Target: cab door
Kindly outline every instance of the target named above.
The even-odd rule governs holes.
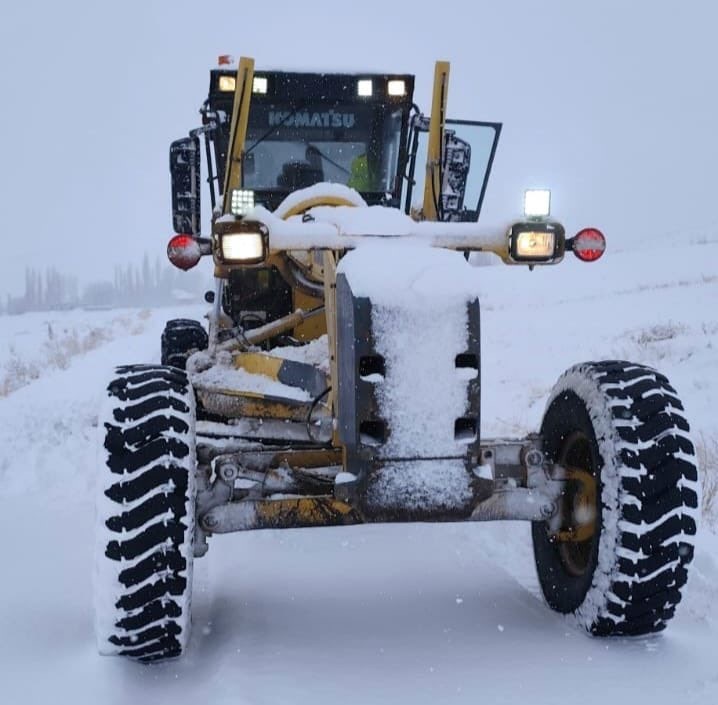
[[[429,119],[417,115],[412,125],[409,140],[409,167],[402,194],[402,203],[405,212],[421,220],[424,216],[423,212],[427,174],[435,168],[439,171],[429,190],[438,221],[473,222],[478,220],[483,202],[502,127],[502,123],[451,119],[445,120],[441,159],[438,166],[434,168],[429,160]],[[436,192],[438,183],[441,188]]]

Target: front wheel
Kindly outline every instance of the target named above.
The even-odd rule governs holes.
[[[175,367],[179,369],[185,370],[188,357],[194,352],[208,348],[208,335],[201,323],[195,320],[187,319],[172,319],[167,322],[161,337],[161,361],[162,365]]]
[[[566,470],[566,482],[558,504],[558,516],[548,522],[535,522],[532,527],[535,560],[541,589],[550,607],[558,612],[575,614],[582,626],[595,635],[637,635],[660,631],[673,616],[687,578],[687,568],[692,558],[697,506],[697,474],[694,451],[682,405],[666,378],[652,369],[632,363],[617,361],[575,365],[562,375],[551,393],[541,428],[546,457]]]
[[[117,368],[116,377],[107,387],[107,400],[100,421],[103,460],[98,479],[95,578],[95,626],[99,651],[104,654],[117,654],[143,661],[156,661],[179,656],[187,644],[189,632],[195,519],[194,512],[195,431],[193,391],[184,372],[172,367],[135,365]]]

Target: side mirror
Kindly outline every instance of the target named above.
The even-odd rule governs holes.
[[[446,129],[444,135],[444,152],[443,179],[440,198],[441,202],[440,212],[444,221],[460,221],[465,210],[464,200],[466,195],[467,182],[471,161],[471,145],[466,141],[456,136],[455,130]]]
[[[201,155],[199,138],[195,136],[174,141],[170,147],[170,166],[172,197],[172,214],[173,228],[176,233],[196,235],[200,235],[201,217],[201,203],[200,194],[201,178],[200,174],[201,164]]]

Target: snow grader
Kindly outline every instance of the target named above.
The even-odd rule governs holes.
[[[373,522],[524,520],[531,522],[537,576],[548,605],[595,635],[641,635],[662,630],[676,611],[692,556],[697,502],[697,470],[684,409],[669,381],[655,369],[624,361],[585,362],[567,369],[550,392],[540,429],[525,438],[493,439],[481,437],[480,309],[475,287],[482,271],[467,261],[472,252],[491,252],[510,266],[556,266],[568,251],[587,263],[602,256],[606,240],[594,227],[567,238],[563,226],[550,217],[548,192],[526,191],[524,216],[498,232],[481,229],[478,220],[501,130],[499,123],[447,119],[449,64],[436,63],[431,108],[426,116],[413,104],[414,76],[401,74],[322,74],[255,70],[253,59],[211,70],[209,95],[201,109],[202,125],[170,146],[174,235],[167,246],[170,261],[186,270],[206,256],[213,259],[215,286],[207,295],[208,321],[170,320],[162,336],[161,364],[134,364],[116,368],[100,419],[102,461],[99,474],[95,581],[96,633],[100,651],[149,662],[180,656],[189,643],[193,560],[206,554],[213,535],[256,529],[344,526]],[[208,182],[212,225],[202,234],[201,181]]]

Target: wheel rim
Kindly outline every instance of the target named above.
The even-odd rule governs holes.
[[[596,476],[591,441],[586,434],[578,431],[571,434],[565,439],[559,459],[559,463],[566,471],[567,478],[564,490],[559,501],[558,519],[560,528],[555,536],[560,559],[566,572],[575,577],[583,576],[592,569],[595,545],[599,534],[597,529],[598,509]]]

